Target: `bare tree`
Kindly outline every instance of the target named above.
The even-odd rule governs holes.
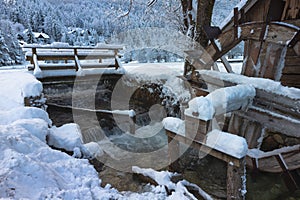
[[[203,46],[207,46],[208,40],[204,31],[203,27],[206,25],[210,25],[211,23],[213,9],[215,1],[216,0],[181,0],[181,4],[183,16],[183,23],[185,27],[185,31],[184,33],[192,38]]]

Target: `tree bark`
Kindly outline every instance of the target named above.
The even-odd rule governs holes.
[[[209,25],[211,24],[213,8],[214,6],[215,0],[198,0],[197,15],[196,24],[195,35],[194,40],[198,42],[204,47],[206,47],[208,44],[208,40],[203,28],[205,25]]]

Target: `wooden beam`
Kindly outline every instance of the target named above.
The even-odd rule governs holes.
[[[282,169],[284,177],[284,180],[286,185],[291,192],[293,192],[297,190],[298,188],[299,190],[299,188],[294,178],[290,172],[288,167],[283,158],[281,154],[276,155],[275,157],[279,164]]]
[[[238,33],[239,19],[239,12],[237,7],[235,7],[234,10],[234,36],[236,40],[238,37]]]
[[[245,162],[243,161],[241,161],[240,167],[235,166],[231,163],[228,163],[227,166],[227,200],[230,200],[243,199],[243,182],[242,177],[245,176]]]
[[[193,148],[200,151],[204,153],[206,153],[226,162],[229,163],[231,162],[234,165],[238,167],[240,167],[240,159],[234,157],[230,155],[208,146],[205,144],[198,141],[193,141],[195,140],[185,137],[185,136],[174,133],[168,130],[166,130],[166,133],[169,138],[192,147]]]
[[[227,57],[223,56],[219,59],[221,59],[221,61],[226,69],[228,71],[226,72],[233,73],[234,73],[230,64],[226,58]]]
[[[179,147],[180,146],[179,141],[178,142],[175,138],[171,136],[172,134],[168,131],[167,130],[168,140],[168,150],[169,166],[169,170],[172,171],[178,171],[180,169],[178,160],[180,156],[180,152]]]
[[[300,39],[300,30],[298,30],[298,31],[290,42],[289,41],[288,47],[292,48],[292,46],[293,48]]]
[[[124,46],[122,45],[117,45],[101,44],[96,46],[90,47],[92,46],[74,46],[58,47],[52,46],[34,45],[30,45],[28,44],[23,46],[24,49],[30,48],[41,49],[57,49],[57,50],[61,49],[70,50],[75,49],[92,50],[123,50],[124,48]]]

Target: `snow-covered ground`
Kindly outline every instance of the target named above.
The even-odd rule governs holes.
[[[24,98],[40,96],[42,89],[42,84],[31,74],[23,70],[2,70],[0,73],[0,83],[3,87],[0,88],[0,190],[0,199],[191,199],[197,199],[190,194],[186,197],[186,189],[183,184],[176,186],[175,190],[169,197],[164,186],[165,182],[156,186],[151,186],[149,190],[142,193],[124,192],[120,192],[108,185],[104,187],[100,186],[101,182],[96,171],[87,159],[79,159],[76,157],[92,157],[103,153],[96,143],[82,144],[80,128],[75,124],[68,124],[61,127],[54,127],[46,111],[39,108],[29,107],[24,106]],[[48,146],[50,144],[58,148],[63,148],[69,151],[73,151],[74,155],[70,156],[65,153],[53,149]],[[206,199],[211,198],[206,195]],[[161,176],[165,176],[163,172]]]

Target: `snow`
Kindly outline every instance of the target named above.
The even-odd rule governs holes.
[[[239,159],[245,157],[248,151],[248,149],[247,143],[245,139],[245,138],[232,134],[220,131],[215,129],[207,134],[206,145],[210,147],[218,150],[224,153],[232,156]],[[168,117],[163,120],[163,124],[165,128],[166,129],[173,132],[181,135],[185,135],[185,128],[184,121],[180,119],[171,117]]]
[[[183,200],[196,199],[187,189],[185,186],[194,186],[196,185],[192,184],[185,180],[180,181],[177,183],[172,183],[171,178],[178,175],[179,174],[169,172],[167,171],[161,171],[159,172],[152,169],[143,169],[133,165],[132,170],[133,172],[139,174],[143,174],[141,175],[147,176],[153,179],[158,185],[165,186],[170,190],[174,190],[171,195],[166,198],[166,200]],[[200,195],[206,200],[212,200],[212,199],[207,193],[197,186],[196,187]]]
[[[42,119],[48,123],[50,125],[52,124],[51,120],[49,118],[48,113],[41,109],[33,107],[22,107],[18,106],[18,107],[8,110],[0,111],[0,125],[4,125],[12,123],[20,119]],[[2,92],[0,96],[2,99]]]
[[[227,87],[218,89],[212,92],[205,97],[201,96],[193,99],[189,102],[189,108],[185,110],[185,114],[192,117],[196,117],[199,119],[207,121],[212,119],[216,115],[221,114],[232,111],[246,108],[252,101],[256,94],[255,88],[250,85],[236,85],[238,86]]]
[[[182,62],[178,62],[180,63],[134,63],[124,64],[123,67],[125,68],[126,72],[127,79],[130,81],[133,80],[139,83],[152,83],[163,82],[169,79],[169,77],[174,77],[179,76],[183,74],[184,66]]]
[[[176,62],[172,63],[136,63],[124,64],[123,66],[125,70],[125,75],[122,79],[124,83],[130,86],[140,86],[153,83],[156,84],[163,84],[163,91],[166,95],[173,96],[176,100],[181,101],[185,101],[190,100],[191,96],[188,85],[184,81],[177,77],[182,75],[184,70],[184,63],[180,62]]]
[[[136,116],[136,114],[134,110],[115,110],[111,111],[108,111],[109,113],[121,115],[129,115],[127,116],[132,117]]]
[[[243,62],[243,59],[239,60],[241,59],[236,59],[237,62],[235,62],[235,59],[228,59],[229,62],[232,69],[234,73],[239,74],[241,74]],[[219,71],[222,72],[227,72],[227,71],[223,63],[218,61],[217,63],[216,61]]]
[[[189,107],[186,109],[184,114],[192,117],[196,117],[199,119],[207,121],[212,119],[213,118],[215,114],[215,110],[213,105],[210,99],[200,96],[202,97],[197,97],[189,101]]]
[[[218,150],[239,159],[242,158],[247,155],[248,147],[247,143],[245,139],[245,138],[232,134],[220,131],[215,129],[207,134],[206,144],[210,147]]]
[[[15,71],[17,72],[0,73],[0,84],[7,84],[10,90],[5,87],[0,88],[0,93],[1,107],[5,107],[0,112],[0,181],[0,198],[7,199],[64,199],[68,200],[75,199],[177,199],[195,199],[184,186],[188,183],[183,181],[174,185],[175,191],[169,197],[164,187],[160,185],[155,187],[153,185],[148,192],[136,193],[128,191],[124,192],[120,192],[113,188],[108,184],[104,187],[100,187],[101,181],[92,165],[85,159],[78,159],[74,157],[84,157],[93,158],[104,155],[98,143],[93,142],[86,144],[82,143],[79,126],[73,123],[64,125],[60,127],[53,126],[48,114],[43,110],[39,108],[29,107],[24,107],[23,100],[24,96],[41,96],[42,86],[40,82],[36,80],[34,76],[28,73]],[[73,157],[60,151],[54,150],[48,146],[47,142],[52,145],[69,151],[73,151]],[[167,184],[168,177],[161,173],[161,178],[162,184]],[[207,197],[204,199],[211,199],[206,193],[199,188],[199,193],[201,192]],[[134,111],[126,111],[127,115],[134,116]],[[7,99],[6,95],[11,95],[11,98]],[[124,111],[114,111],[117,113],[124,112]],[[19,76],[22,80],[15,78]],[[140,130],[136,130],[138,135]],[[29,85],[25,89],[24,86]]]
[[[42,91],[42,84],[34,78],[34,76],[29,73],[22,71],[13,72],[4,70],[5,71],[0,71],[0,80],[2,87],[1,87],[0,110],[9,110],[16,107],[25,105],[24,104],[24,98],[27,97],[33,97],[40,96],[40,95]]]
[[[100,147],[98,143],[94,142],[92,142],[84,144],[84,146],[87,152],[86,151],[86,155],[89,155],[90,158],[96,158],[103,155],[104,153],[102,149]]]
[[[100,187],[100,181],[97,173],[93,167],[85,160],[75,159],[62,152],[53,150],[45,143],[45,138],[49,131],[47,122],[39,118],[32,119],[20,119],[5,125],[0,125],[0,159],[0,179],[5,181],[0,181],[0,198],[21,199],[45,199],[49,198],[54,199],[93,199],[96,195],[99,199],[112,198],[116,198],[120,195],[114,190],[107,190]]]
[[[221,114],[232,111],[246,108],[251,101],[252,103],[252,101],[256,94],[255,88],[253,86],[249,85],[236,85],[238,86],[227,87],[219,89],[216,90],[212,92],[205,97],[206,98],[211,101],[214,109],[216,113],[214,114]]]
[[[166,117],[168,118],[164,118],[162,122],[165,129],[169,130],[170,131],[181,135],[185,135],[185,122],[182,120],[178,118],[170,117]]]
[[[222,46],[219,40],[217,39],[214,40],[214,41],[217,46],[220,52],[221,50],[222,52]]]
[[[207,70],[200,70],[198,71],[200,75],[208,76],[219,79],[223,81],[227,81],[238,84],[246,84],[251,85],[256,88],[259,89],[272,93],[288,97],[295,100],[300,99],[300,89],[291,87],[282,86],[280,82],[275,81],[268,79],[263,78],[249,77],[237,74],[228,73],[224,73],[215,71]]]
[[[54,127],[56,126],[51,127],[48,135],[47,138],[48,145],[52,146],[59,149],[63,149],[70,152],[73,152],[73,157],[78,158],[95,158],[103,155],[103,151],[100,146],[96,142],[92,142],[85,144],[83,143],[82,136],[80,128],[77,124],[73,123],[69,123],[64,125],[60,127]]]
[[[78,125],[74,123],[69,123],[71,124],[66,124],[60,127],[59,128],[54,126],[50,129],[50,133],[48,137],[48,144],[57,148],[64,149],[68,151],[73,151],[74,148],[82,146],[82,143],[80,127]]]

